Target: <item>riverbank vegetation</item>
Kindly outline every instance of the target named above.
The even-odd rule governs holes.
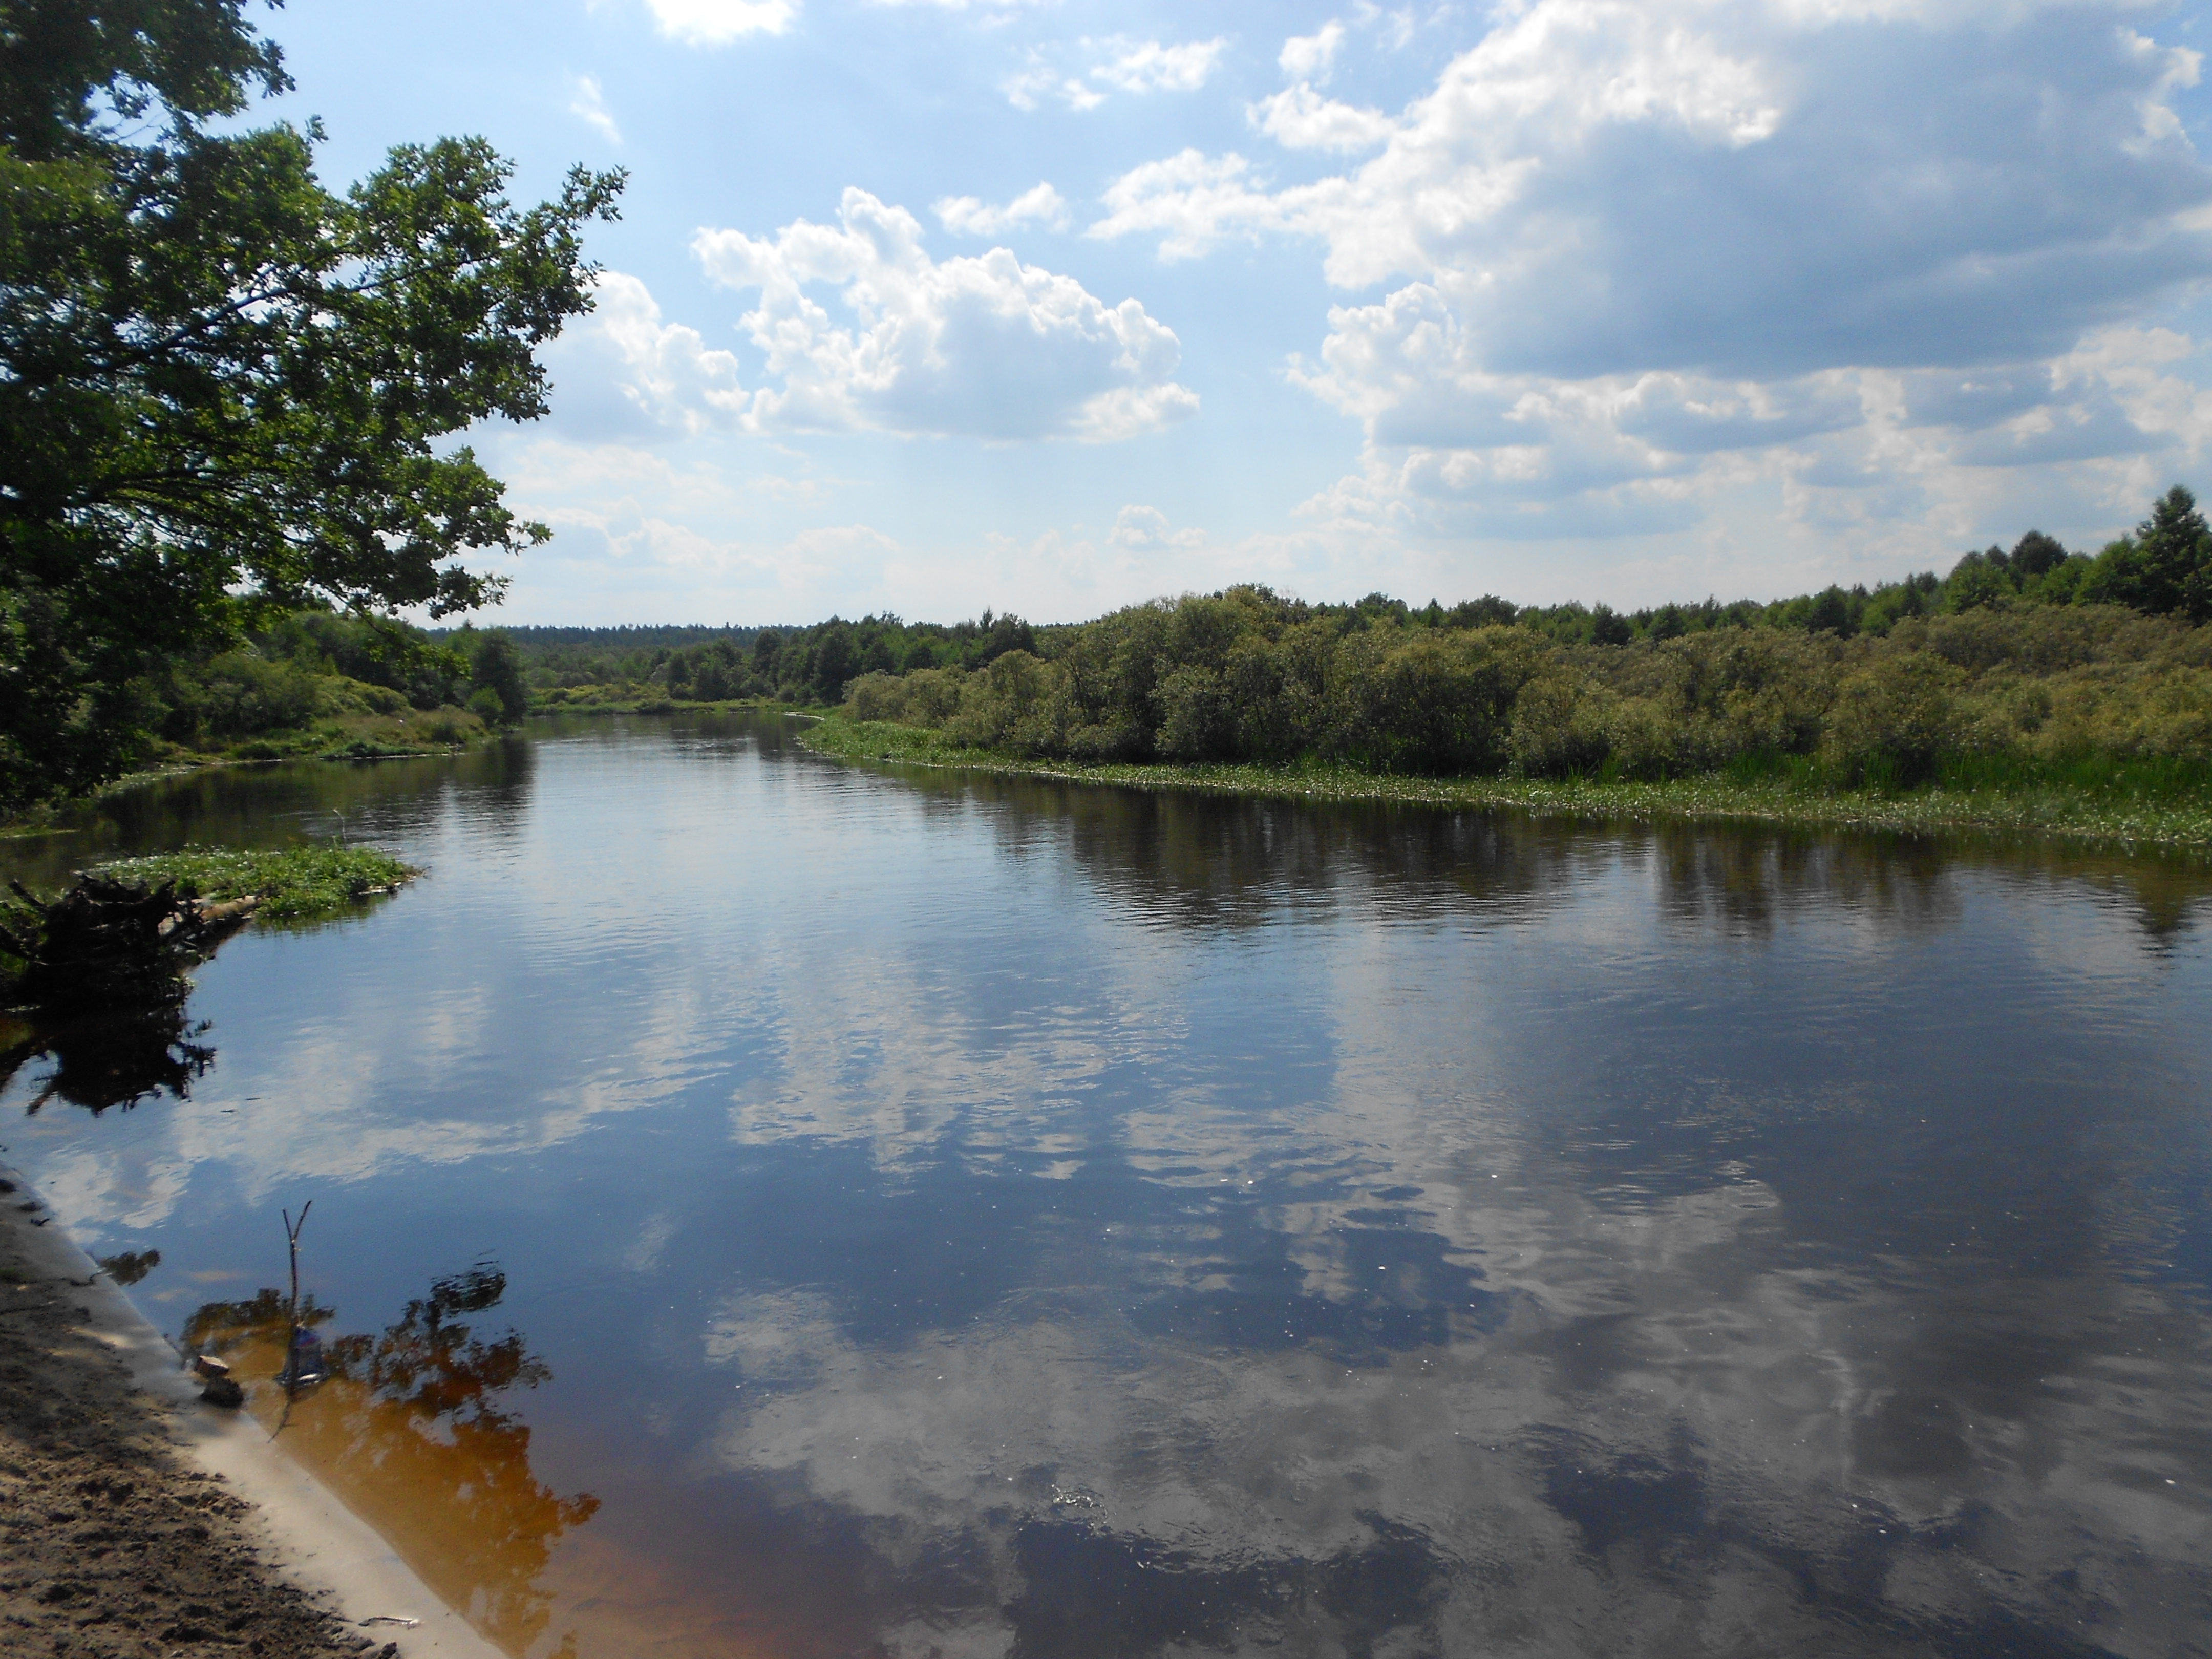
[[[1459,775],[1379,773],[1316,760],[1291,763],[1095,763],[1017,756],[952,744],[940,732],[904,725],[860,722],[838,709],[798,734],[803,746],[842,760],[952,767],[1121,787],[1234,794],[1251,797],[1523,811],[1541,816],[1614,823],[1722,822],[1927,834],[1969,830],[2125,847],[2212,850],[2212,790],[2166,787],[2167,780],[2125,774],[1993,777],[1963,773],[1914,788],[1838,787],[1808,768],[1786,767],[1646,781],[1588,776]]]
[[[839,716],[809,740],[834,753],[1079,768],[1097,776],[1284,792],[1493,801],[1563,810],[1730,815],[1923,827],[1969,821],[2111,837],[2203,842],[2212,816],[2212,538],[2192,499],[2177,488],[2136,532],[2089,559],[2039,535],[1963,559],[1949,574],[1753,607],[1667,607],[1632,616],[1565,608],[1528,613],[1496,600],[1424,611],[1373,599],[1354,606],[1310,606],[1254,586],[1123,610],[1073,629],[1041,631],[1040,651],[1006,650],[980,668],[866,672],[848,683]]]
[[[141,689],[143,734],[134,752],[138,766],[158,767],[212,760],[249,761],[311,757],[356,759],[428,752],[466,744],[520,722],[529,707],[513,649],[500,632],[464,629],[435,636],[391,618],[302,610],[276,617],[222,649],[170,660],[146,677]]]
[[[368,847],[313,844],[283,848],[240,849],[191,847],[174,852],[115,861],[98,866],[93,874],[148,889],[171,884],[179,896],[210,905],[255,899],[254,917],[261,921],[308,921],[327,920],[350,913],[367,899],[394,891],[422,873],[391,853]]]
[[[420,873],[389,853],[369,848],[311,845],[280,849],[234,850],[194,847],[83,870],[59,893],[35,892],[13,882],[0,900],[0,1087],[41,1054],[53,1061],[51,1073],[28,1109],[58,1097],[97,1112],[165,1092],[184,1098],[216,1056],[185,1011],[192,971],[237,931],[250,925],[297,926],[336,919],[405,884]]]
[[[35,1006],[48,1018],[128,1012],[137,1005],[164,1005],[182,1000],[188,970],[238,927],[249,923],[318,922],[353,912],[371,897],[394,891],[421,872],[387,852],[371,848],[313,844],[284,848],[233,849],[197,847],[112,862],[79,872],[65,891],[46,896],[14,884],[0,902],[0,1006]]]
[[[680,704],[779,703],[798,706],[834,705],[854,677],[871,672],[902,674],[931,667],[971,672],[1010,650],[1038,651],[1041,638],[1054,631],[986,610],[981,618],[950,623],[907,623],[894,616],[870,616],[855,622],[836,617],[807,626],[722,627],[517,628],[507,629],[534,710],[540,712],[611,710],[651,712]]]

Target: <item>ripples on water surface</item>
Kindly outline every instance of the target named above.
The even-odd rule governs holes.
[[[95,1253],[161,1250],[134,1295],[165,1328],[283,1279],[278,1207],[314,1200],[304,1261],[343,1375],[303,1403],[286,1436],[517,1656],[736,1655],[2199,1654],[2212,1646],[2212,1382],[2205,878],[2154,862],[2067,863],[1992,850],[1207,799],[831,765],[793,750],[773,720],[540,726],[536,741],[447,761],[207,775],[120,799],[85,835],[4,845],[27,874],[191,839],[274,842],[337,833],[397,848],[431,875],[361,921],[238,938],[202,975],[190,1012],[213,1060],[188,1091],[96,1114],[50,1094],[51,1059],[20,1069],[1,1136]]]

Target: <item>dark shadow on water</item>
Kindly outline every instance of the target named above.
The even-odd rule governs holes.
[[[1149,922],[1201,931],[1253,932],[1295,910],[1327,915],[1343,906],[1416,923],[1455,918],[1492,925],[1529,920],[1566,896],[1579,872],[1609,862],[1611,853],[1564,826],[1534,825],[1493,816],[1395,805],[1253,799],[908,768],[900,774],[933,814],[950,817],[981,805],[988,813],[1003,851],[1019,860],[1049,848],[1066,855],[1117,905]]]
[[[1045,844],[1063,849],[1115,902],[1158,923],[1204,930],[1257,928],[1294,909],[1350,906],[1396,921],[1510,924],[1533,921],[1564,902],[1583,879],[1621,864],[1650,861],[1658,875],[1663,911],[1676,922],[1759,939],[1790,915],[1815,909],[1867,915],[1896,933],[1925,933],[1951,925],[1960,913],[1960,877],[1971,872],[2085,888],[2127,905],[2148,945],[2165,948],[2188,933],[2212,900],[2212,860],[2196,854],[2069,848],[2063,843],[1966,833],[1937,837],[1719,823],[1598,822],[1412,805],[1250,799],[889,764],[875,770],[896,779],[940,818],[984,810],[1010,857],[1028,858]]]
[[[465,807],[481,827],[519,823],[531,799],[537,757],[532,743],[513,738],[453,754],[373,762],[301,760],[264,765],[210,768],[125,788],[71,809],[47,832],[0,840],[0,872],[41,890],[64,887],[76,871],[112,860],[170,851],[193,845],[258,848],[290,847],[313,842],[376,840],[420,832],[448,810]]]
[[[1915,1526],[1870,1497],[1844,1506],[1825,1548],[1812,1550],[1791,1542],[1716,1489],[1697,1445],[1680,1434],[1664,1454],[1616,1450],[1590,1435],[1548,1426],[1525,1436],[1544,1502],[1572,1526],[1580,1547],[1601,1571],[1618,1582],[1674,1583],[1692,1595],[1729,1565],[1729,1557],[1758,1563],[1793,1586],[1799,1606],[1819,1615],[1836,1642],[1819,1651],[1915,1655],[1931,1659],[2114,1659],[2111,1650],[2049,1618],[2022,1611],[1991,1596],[1966,1613],[1934,1614],[1910,1610],[1911,1595],[1897,1595],[1892,1576],[1917,1559],[1977,1548],[1996,1516],[1972,1503],[1946,1519]],[[2095,1599],[2074,1594],[2084,1625],[2098,1622]]]
[[[1958,884],[1947,878],[1955,866],[1955,858],[1935,841],[1897,836],[1836,836],[1743,827],[1665,823],[1644,830],[1632,839],[1649,850],[1656,863],[1662,913],[1676,924],[1764,940],[1789,916],[1814,908],[1873,915],[1899,933],[1928,933],[1955,922],[1962,908]]]
[[[214,1066],[216,1050],[198,1040],[210,1029],[205,1022],[191,1021],[180,1007],[166,1007],[38,1025],[0,1019],[0,1041],[10,1043],[0,1052],[0,1092],[4,1092],[25,1066],[47,1061],[47,1071],[38,1078],[26,1111],[34,1115],[52,1099],[83,1108],[96,1115],[112,1108],[127,1109],[158,1097],[189,1098],[191,1086]]]
[[[1637,1452],[1613,1453],[1592,1438],[1564,1430],[1538,1430],[1528,1437],[1542,1472],[1540,1490],[1546,1502],[1577,1529],[1583,1550],[1603,1561],[1625,1547],[1645,1573],[1666,1574],[1685,1552],[1703,1553],[1709,1526],[1705,1474],[1687,1443],[1678,1444],[1669,1460]]]

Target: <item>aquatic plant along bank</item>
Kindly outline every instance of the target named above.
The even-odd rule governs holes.
[[[199,846],[118,860],[76,871],[67,888],[51,898],[13,878],[0,898],[0,1073],[12,1074],[29,1047],[62,1030],[76,1030],[79,1048],[88,1053],[116,1043],[121,1030],[165,1019],[183,1032],[178,1010],[191,992],[191,970],[211,957],[222,941],[246,926],[306,927],[362,912],[373,899],[391,895],[422,872],[391,854],[371,848],[308,845],[278,848],[230,849]]]
[[[939,767],[1129,787],[1194,791],[1267,799],[1389,803],[1483,810],[1500,809],[1595,822],[1742,823],[1818,830],[1871,830],[1927,835],[1965,830],[2063,841],[2081,845],[2212,852],[2212,801],[2150,792],[2075,787],[2049,780],[1888,791],[1832,787],[1785,766],[1748,776],[1719,774],[1656,781],[1577,777],[1455,776],[1380,773],[1328,762],[1256,763],[1081,762],[1027,757],[953,742],[939,732],[889,722],[856,720],[838,710],[811,720],[796,734],[802,746],[842,761]]]
[[[178,851],[115,860],[93,866],[93,874],[145,887],[173,883],[179,895],[211,904],[254,901],[254,915],[263,921],[316,921],[343,915],[369,899],[392,893],[423,872],[390,853],[375,848],[331,843],[269,849],[188,847]]]

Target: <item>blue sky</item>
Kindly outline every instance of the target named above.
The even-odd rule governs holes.
[[[2138,519],[2166,483],[2201,484],[2212,418],[2204,278],[2212,267],[2212,170],[2199,155],[2201,13],[2186,8],[2020,0],[1516,0],[1480,4],[1093,5],[1082,0],[296,1],[265,19],[299,84],[276,112],[326,123],[325,177],[357,177],[396,142],[477,131],[517,161],[519,194],[546,195],[573,161],[630,170],[623,222],[594,232],[601,304],[552,349],[554,414],[474,441],[554,541],[514,563],[507,622],[784,622],[879,611],[946,620],[993,608],[1067,621],[1154,596],[1255,580],[1312,599],[1504,594],[1524,602],[1757,597],[1902,574],[2036,526],[2089,548]]]

